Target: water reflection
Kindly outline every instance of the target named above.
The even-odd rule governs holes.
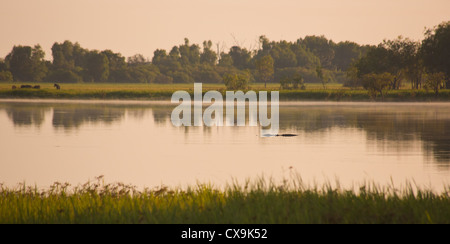
[[[53,119],[52,123],[55,128],[62,128],[68,130],[78,128],[84,124],[89,123],[102,123],[106,125],[112,124],[114,122],[119,121],[123,118],[125,114],[125,110],[121,109],[113,108],[105,106],[98,106],[100,107],[72,108],[53,108]]]
[[[280,114],[280,126],[282,130],[290,130],[303,131],[309,133],[315,133],[326,130],[336,128],[356,128],[365,131],[368,141],[372,141],[376,142],[379,148],[384,148],[385,150],[406,151],[410,150],[410,143],[419,140],[423,142],[424,151],[434,156],[439,163],[445,163],[444,167],[450,167],[450,105],[430,105],[412,104],[408,106],[390,104],[392,105],[338,106],[323,106],[295,108],[293,107],[281,109]]]
[[[374,143],[379,150],[397,153],[408,152],[416,141],[420,141],[426,154],[433,157],[440,167],[448,170],[450,166],[450,105],[440,104],[435,105],[419,104],[350,104],[332,105],[324,103],[314,104],[299,104],[292,106],[280,106],[280,129],[282,133],[298,133],[313,134],[317,138],[334,129],[355,129],[365,132],[368,144]],[[52,122],[52,127],[67,131],[80,129],[84,124],[99,124],[103,126],[109,126],[113,124],[119,124],[127,117],[143,121],[150,117],[157,126],[171,126],[170,117],[173,106],[167,105],[135,104],[92,104],[62,103],[54,104],[50,103],[0,102],[0,113],[2,109],[16,127],[33,127],[40,128],[46,119]],[[212,137],[215,128],[202,127],[198,128],[177,128],[185,133],[185,137],[197,131],[203,131],[202,136]],[[239,137],[241,131],[246,128],[233,127],[232,131]],[[268,143],[266,140],[259,143]]]
[[[0,104],[0,109],[4,109],[7,115],[13,122],[15,126],[22,127],[29,127],[34,126],[39,128],[44,122],[45,118],[45,113],[51,110],[51,107],[43,107],[37,104],[17,104],[13,103],[5,106],[2,104]]]

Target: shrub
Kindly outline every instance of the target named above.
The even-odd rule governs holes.
[[[52,71],[46,78],[46,81],[50,82],[61,83],[78,83],[83,81],[82,77],[70,70],[54,70],[56,71]]]
[[[7,71],[1,71],[0,74],[0,82],[12,82],[13,80],[13,76],[11,72]]]
[[[234,90],[232,91],[241,90],[247,90],[249,86],[249,82],[250,78],[248,74],[226,74],[223,78],[225,84],[228,90]]]

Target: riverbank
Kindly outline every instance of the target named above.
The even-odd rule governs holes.
[[[389,186],[362,185],[355,190],[336,189],[328,185],[320,187],[306,187],[299,181],[278,186],[261,180],[243,185],[236,185],[220,190],[207,186],[190,187],[185,190],[169,189],[165,187],[140,192],[134,187],[122,184],[104,185],[100,178],[98,182],[93,182],[71,189],[69,185],[56,183],[45,191],[21,186],[17,189],[7,189],[2,187],[0,193],[0,224],[36,224],[40,223],[51,224],[99,223],[115,224],[119,223],[174,224],[342,224],[450,224],[450,197],[448,191],[439,195],[427,190],[414,189],[410,186],[403,189],[395,189]]]
[[[192,96],[194,92],[192,84],[161,85],[131,84],[63,84],[61,90],[54,89],[51,84],[40,84],[42,89],[11,89],[12,84],[0,84],[0,98],[37,99],[94,99],[117,100],[170,100],[174,92],[182,90],[189,92]],[[353,90],[345,88],[338,84],[330,85],[326,90],[322,89],[316,84],[312,84],[308,90],[280,90],[280,100],[285,101],[372,101],[399,102],[443,102],[450,101],[450,90],[442,90],[437,97],[433,91],[401,89],[403,90],[388,91],[383,97],[371,97],[366,90]],[[256,84],[252,86],[252,90],[257,91],[279,91],[279,85],[275,84],[270,84],[266,89],[263,84]],[[214,90],[225,94],[226,89],[223,85],[215,84],[203,84],[204,92]]]

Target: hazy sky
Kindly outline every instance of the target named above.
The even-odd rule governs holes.
[[[271,40],[284,40],[293,41],[306,35],[324,35],[336,41],[350,40],[363,44],[377,44],[386,38],[391,39],[401,35],[417,40],[422,39],[424,27],[432,27],[444,21],[450,20],[450,0],[227,0],[42,0],[0,0],[0,21],[1,25],[0,50],[0,57],[6,56],[15,44],[28,45],[41,44],[47,53],[47,59],[51,58],[50,48],[55,41],[60,42],[67,40],[78,42],[85,48],[102,50],[107,49],[122,53],[126,57],[139,53],[152,58],[154,49],[161,48],[168,49],[183,42],[184,37],[188,37],[192,43],[201,43],[205,40],[211,40],[215,43],[224,42],[228,48],[237,43],[248,48],[255,46],[259,36],[264,34]]]

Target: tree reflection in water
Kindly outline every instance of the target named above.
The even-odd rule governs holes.
[[[318,105],[280,106],[280,132],[313,134],[324,133],[336,128],[349,129],[356,129],[366,132],[367,140],[375,143],[384,150],[403,151],[409,149],[402,146],[420,140],[425,153],[433,156],[438,163],[439,167],[450,168],[450,105],[405,104],[352,104],[330,105],[323,103]],[[68,131],[79,128],[85,124],[95,124],[110,125],[114,123],[119,123],[124,119],[126,114],[134,119],[145,120],[147,113],[152,114],[153,122],[158,126],[171,126],[170,118],[173,107],[165,105],[90,104],[62,103],[63,104],[39,103],[0,103],[0,111],[4,110],[11,121],[18,127],[40,127],[44,124],[46,115],[50,115],[53,110],[52,127]],[[186,133],[197,128],[185,128]]]

